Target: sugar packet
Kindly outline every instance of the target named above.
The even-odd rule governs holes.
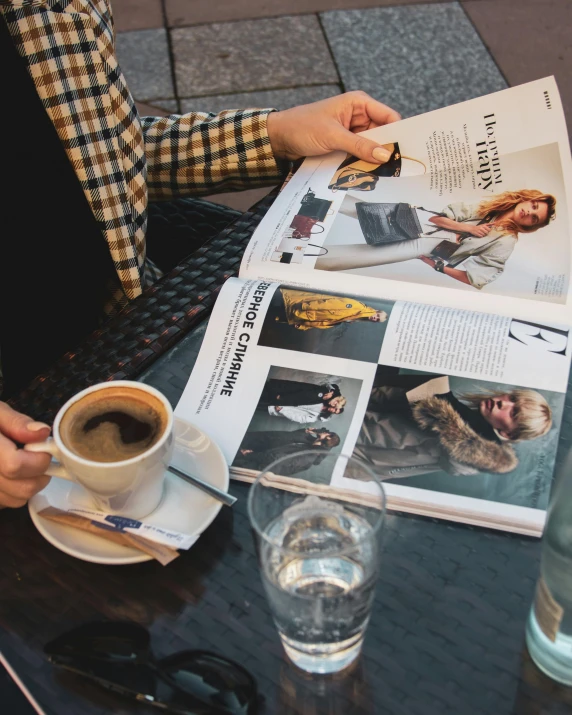
[[[68,508],[66,511],[102,524],[106,527],[145,538],[153,542],[177,549],[187,550],[198,540],[198,535],[190,535],[151,524],[152,515],[139,520],[117,515],[111,515],[98,511],[78,506]]]
[[[115,543],[137,549],[151,556],[165,566],[178,557],[179,553],[176,549],[137,534],[127,532],[117,526],[96,520],[68,511],[62,510],[52,506],[48,506],[38,513],[40,517],[88,532]]]

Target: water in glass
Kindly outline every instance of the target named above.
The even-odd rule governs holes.
[[[378,559],[376,538],[372,538],[372,526],[366,519],[334,502],[312,496],[290,506],[266,528],[269,542],[262,545],[261,560],[265,586],[284,647],[291,660],[303,670],[321,673],[335,672],[349,665],[359,655],[373,599]]]

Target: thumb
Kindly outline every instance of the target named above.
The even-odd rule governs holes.
[[[0,402],[0,433],[16,442],[25,443],[44,440],[49,436],[50,431],[50,427],[43,423],[34,421],[29,417],[14,410],[6,403]]]
[[[365,161],[376,163],[383,163],[388,161],[391,157],[391,153],[379,144],[359,134],[356,134],[339,125],[336,133],[332,140],[335,145],[331,148],[343,150]]]

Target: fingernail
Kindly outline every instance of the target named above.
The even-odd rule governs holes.
[[[391,155],[391,153],[385,149],[381,147],[377,147],[372,150],[372,155],[376,160],[381,162],[388,161]]]
[[[44,429],[52,429],[47,424],[39,422],[31,422],[26,425],[28,431],[36,432],[41,430]]]

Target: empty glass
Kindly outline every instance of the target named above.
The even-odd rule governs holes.
[[[294,466],[315,461],[316,450],[292,454],[273,463],[261,474],[251,488],[248,503],[249,514],[256,537],[263,580],[275,622],[287,655],[300,669],[317,673],[332,673],[345,668],[359,655],[372,606],[380,559],[380,535],[385,509],[385,496],[380,482],[366,465],[356,459],[326,454],[298,478],[279,475],[296,473]],[[355,491],[337,490],[335,496],[324,482],[336,469],[336,473],[356,478]],[[364,483],[369,493],[363,493]]]

